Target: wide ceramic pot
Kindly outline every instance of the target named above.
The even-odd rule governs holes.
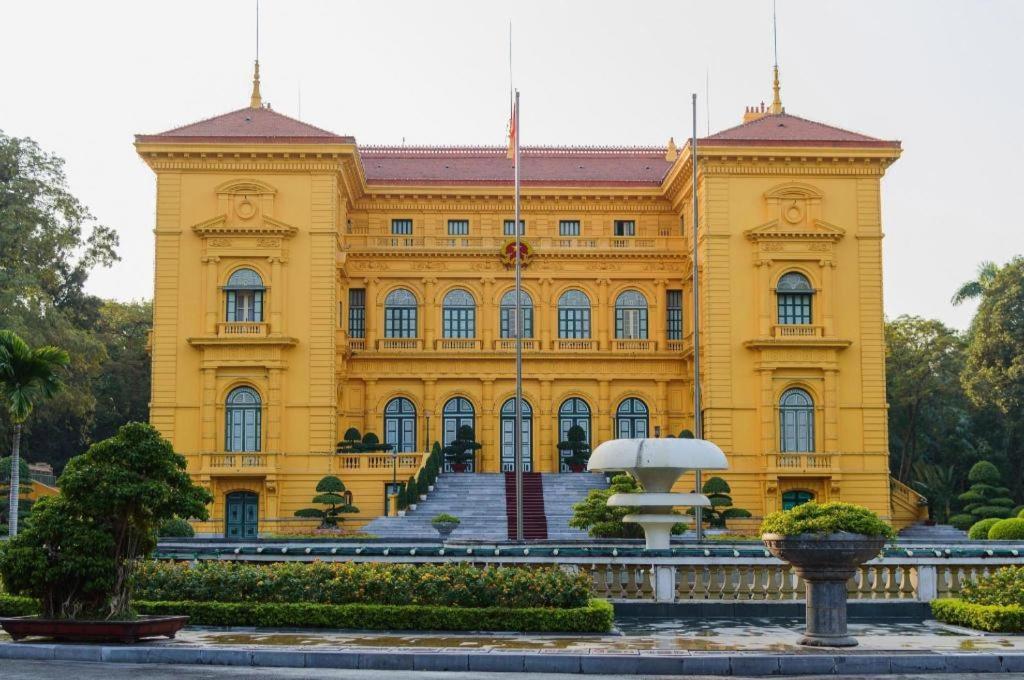
[[[459,523],[453,522],[432,522],[432,526],[438,532],[442,539],[447,539],[451,534],[459,525]]]
[[[810,646],[837,647],[850,647],[858,644],[855,638],[848,634],[846,582],[853,577],[858,567],[878,555],[885,542],[885,538],[842,532],[830,534],[803,534],[791,536],[765,534],[761,537],[765,545],[774,556],[790,564],[807,584],[805,609],[806,631],[799,644]]]
[[[117,641],[125,643],[133,643],[145,638],[160,637],[174,638],[177,632],[186,625],[189,616],[140,616],[134,620],[122,621],[57,619],[44,619],[34,616],[0,618],[0,626],[16,641],[29,637],[42,637],[71,642],[90,642]]]

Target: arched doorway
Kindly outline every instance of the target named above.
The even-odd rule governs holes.
[[[505,401],[501,409],[501,464],[503,472],[515,472],[514,438],[515,424],[515,402],[514,397]],[[521,403],[521,416],[522,420],[521,451],[523,471],[528,472],[532,470],[532,409],[528,401],[524,400]]]
[[[638,398],[628,398],[619,404],[616,415],[617,438],[623,439],[648,438],[649,413],[646,404]]]
[[[587,442],[592,445],[591,436],[591,414],[589,406],[583,399],[573,397],[564,401],[559,408],[559,442],[568,441],[569,430],[574,426],[578,426],[583,430]],[[567,472],[571,471],[564,460],[571,456],[571,451],[560,451],[560,472]]]
[[[384,426],[385,443],[394,445],[394,450],[398,452],[416,452],[416,408],[408,398],[400,397],[389,401],[385,407]]]
[[[782,493],[782,510],[789,510],[797,506],[815,500],[815,494],[809,491],[801,490],[792,490]]]
[[[446,402],[443,408],[443,421],[442,446],[446,447],[456,439],[459,428],[467,425],[475,432],[475,411],[473,405],[468,399],[461,397],[454,397]],[[474,472],[474,461],[470,460],[466,462],[466,472]],[[444,460],[445,472],[452,472],[450,461]]]
[[[237,491],[226,494],[225,505],[226,503],[225,516],[226,520],[225,537],[231,539],[255,539],[258,535],[258,497],[256,493],[244,491]]]

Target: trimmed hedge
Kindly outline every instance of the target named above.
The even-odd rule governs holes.
[[[965,584],[961,592],[961,598],[967,602],[984,605],[1013,605],[1024,607],[1024,566],[1006,566],[979,578],[974,582]]]
[[[789,510],[774,512],[765,517],[760,528],[761,534],[778,534],[788,536],[804,534],[829,534],[839,532],[846,532],[875,537],[893,538],[896,534],[891,527],[879,518],[877,514],[864,507],[848,503],[834,502],[820,504],[813,501],[793,507]]]
[[[497,607],[514,609],[540,607],[567,609],[585,606],[590,596],[590,578],[583,572],[573,575],[554,568],[478,567],[462,563],[425,564],[421,565],[383,563],[313,562],[254,563],[205,561],[197,564],[151,561],[139,564],[135,574],[134,597],[140,601],[167,601],[346,604],[361,603],[380,605],[422,605],[479,608]]]
[[[931,605],[932,614],[937,620],[947,623],[992,632],[1024,632],[1024,607],[1016,605],[990,605],[978,604],[952,598],[932,600]]]
[[[253,603],[138,601],[133,605],[139,614],[158,615],[189,615],[191,625],[218,626],[248,626],[264,628],[311,628],[379,630],[511,631],[524,632],[609,632],[613,622],[613,608],[606,600],[591,599],[585,606],[567,609],[490,607],[482,608],[353,604],[337,605],[306,603]],[[18,616],[36,614],[38,609],[37,603],[31,599],[0,595],[0,615]]]
[[[1003,519],[995,523],[989,530],[988,538],[992,540],[1020,540],[1024,539],[1024,519],[1016,518]]]
[[[972,540],[984,540],[988,539],[989,530],[991,529],[993,525],[1001,521],[999,518],[988,518],[979,521],[970,527],[968,534],[968,538]]]

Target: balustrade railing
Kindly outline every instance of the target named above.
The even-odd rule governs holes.
[[[218,337],[235,337],[239,336],[250,337],[267,337],[269,330],[269,324],[261,322],[222,322],[217,324],[217,333]]]
[[[816,452],[788,452],[782,453],[769,454],[772,466],[777,470],[790,472],[811,471],[827,471],[833,469],[834,464],[833,460],[836,454]]]
[[[626,352],[639,352],[653,351],[656,347],[656,341],[648,339],[613,339],[612,346],[613,351]]]
[[[444,338],[435,340],[435,349],[439,351],[456,351],[475,350],[480,349],[480,340],[473,338]]]
[[[395,457],[390,454],[337,454],[336,457],[342,470],[389,470],[393,468],[396,462]],[[402,453],[397,455],[397,469],[406,471],[419,468],[424,455],[423,453]]]
[[[216,473],[228,473],[232,472],[243,473],[251,473],[262,470],[267,470],[274,466],[274,454],[259,452],[234,452],[232,453],[205,453],[201,455],[201,467]]]
[[[772,336],[778,338],[823,338],[824,330],[823,326],[819,325],[789,324],[777,324],[772,327]]]
[[[494,349],[500,351],[515,351],[516,347],[516,340],[513,338],[501,338],[494,341]],[[525,351],[533,351],[539,348],[539,344],[537,340],[530,338],[522,338],[522,349]]]
[[[555,342],[555,349],[558,351],[590,351],[596,347],[596,342],[592,339],[557,339]]]
[[[383,338],[376,341],[378,351],[397,351],[420,350],[424,347],[422,339],[416,338]]]
[[[496,251],[504,245],[508,238],[503,236],[424,236],[370,235],[363,229],[354,228],[345,238],[351,252],[376,252],[382,249],[419,250],[459,250]],[[653,238],[631,237],[594,237],[528,236],[524,239],[537,251],[551,252],[560,250],[613,251],[627,250],[661,252],[685,250],[686,245],[683,237],[660,236]]]

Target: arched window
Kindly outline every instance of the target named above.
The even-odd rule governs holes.
[[[515,290],[513,289],[503,295],[500,302],[500,334],[502,338],[515,338],[515,309],[516,303]],[[522,338],[533,338],[533,305],[531,297],[525,290],[520,290],[520,309],[522,316]]]
[[[559,442],[568,441],[569,430],[576,425],[583,430],[587,442],[592,444],[591,439],[591,412],[587,403],[582,398],[572,397],[564,401],[559,408]],[[564,450],[560,452],[560,458],[564,459],[572,456],[572,451]],[[569,466],[563,461],[560,467],[561,471],[565,472],[569,471]]]
[[[257,391],[250,387],[237,387],[229,393],[226,402],[225,439],[225,450],[229,452],[255,452],[261,450],[261,400]]]
[[[446,294],[443,300],[443,338],[475,338],[475,302],[473,297],[466,291],[462,289],[453,289]]]
[[[385,407],[384,422],[384,443],[394,445],[394,451],[401,452],[414,452],[416,448],[416,408],[408,398],[398,397],[389,401]]]
[[[619,406],[616,413],[617,438],[623,439],[646,438],[648,434],[649,413],[646,404],[638,398],[626,398]]]
[[[648,307],[646,298],[639,292],[635,290],[628,290],[623,292],[617,297],[615,305],[615,337],[619,339],[648,339]]]
[[[226,312],[225,321],[230,322],[263,322],[263,300],[265,288],[261,278],[257,272],[248,268],[241,268],[232,273],[225,287],[226,297]]]
[[[792,490],[782,493],[782,510],[789,510],[797,506],[814,500],[815,496],[812,492],[801,490]]]
[[[417,301],[414,295],[406,289],[399,288],[390,292],[385,299],[385,338],[417,338]]]
[[[784,392],[780,399],[780,451],[785,452],[810,452],[815,450],[814,433],[814,406],[812,397],[803,389],[793,388]]]
[[[780,278],[776,287],[778,318],[778,324],[812,324],[812,299],[814,291],[809,281],[803,274],[796,272],[788,272]]]
[[[500,412],[501,428],[501,463],[503,472],[515,472],[515,446],[514,442],[515,422],[515,397],[505,400]],[[532,470],[532,409],[529,403],[523,399],[521,403],[521,446],[522,470],[528,472]]]
[[[591,335],[590,313],[590,299],[582,291],[575,289],[570,289],[562,294],[558,301],[558,326],[559,338],[566,339],[589,339]]]

